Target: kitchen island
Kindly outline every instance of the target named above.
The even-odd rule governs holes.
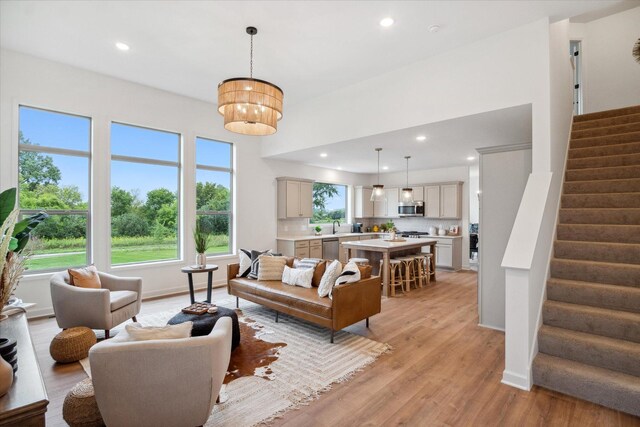
[[[391,254],[398,255],[404,255],[420,253],[423,247],[430,246],[430,251],[435,259],[436,253],[436,246],[437,240],[433,239],[417,238],[407,238],[400,242],[393,242],[383,239],[376,239],[360,241],[346,242],[341,244],[348,251],[347,258],[351,258],[356,253],[367,253],[372,265],[375,265],[377,259],[382,255],[383,265],[382,272],[383,296],[387,297],[389,288],[389,262]],[[435,281],[435,270],[431,277]]]

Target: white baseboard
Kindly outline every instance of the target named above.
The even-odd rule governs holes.
[[[498,327],[484,324],[480,323],[479,322],[478,326],[485,328],[496,330],[504,333],[506,329]]]
[[[526,391],[530,391],[532,386],[530,378],[505,370],[503,373],[503,377],[501,383]]]

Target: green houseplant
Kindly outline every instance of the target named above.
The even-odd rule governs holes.
[[[199,221],[197,220],[195,228],[193,231],[193,236],[195,244],[195,248],[197,253],[196,258],[196,263],[198,267],[202,268],[206,267],[207,261],[206,256],[206,252],[211,242],[211,236],[209,232],[204,229]]]
[[[314,234],[319,235],[321,234],[321,232],[322,228],[320,226],[316,226],[314,229],[316,233]]]

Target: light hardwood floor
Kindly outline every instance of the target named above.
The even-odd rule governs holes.
[[[476,274],[472,272],[448,273],[438,271],[438,282],[400,297],[384,299],[382,313],[372,318],[370,329],[366,329],[363,323],[346,328],[351,332],[391,344],[393,351],[380,357],[373,365],[346,382],[336,386],[306,407],[288,412],[273,424],[280,426],[371,426],[386,425],[437,426],[524,426],[528,425],[561,426],[640,426],[640,419],[571,397],[536,387],[530,393],[500,384],[504,363],[504,336],[501,332],[477,327],[477,311]],[[86,377],[79,364],[56,365],[49,355],[48,346],[53,336],[59,331],[54,319],[41,319],[30,322],[32,335],[51,402],[47,414],[47,426],[65,425],[61,415],[62,404],[67,391],[76,383]],[[143,302],[142,314],[174,309],[180,303],[188,304],[187,294]],[[224,287],[214,291],[214,298],[228,297]],[[204,292],[196,297],[204,299]]]

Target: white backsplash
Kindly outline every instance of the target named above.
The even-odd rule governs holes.
[[[310,224],[308,219],[303,219],[293,218],[295,219],[278,220],[278,226],[277,235],[281,237],[299,236],[314,235],[316,224]],[[341,223],[340,227],[336,227],[336,232],[351,232],[353,227],[349,224],[342,225]],[[333,230],[332,225],[321,225],[322,229],[321,234],[331,234]]]
[[[458,225],[459,229],[459,235],[462,235],[462,231],[460,228],[462,224],[460,220],[450,219],[430,219],[418,217],[407,217],[401,218],[388,219],[384,218],[370,219],[357,219],[356,221],[362,222],[364,228],[371,227],[375,224],[379,225],[388,222],[390,219],[394,224],[397,230],[402,231],[409,231],[428,232],[430,227],[433,226],[438,228],[443,227],[448,230],[451,225]]]

